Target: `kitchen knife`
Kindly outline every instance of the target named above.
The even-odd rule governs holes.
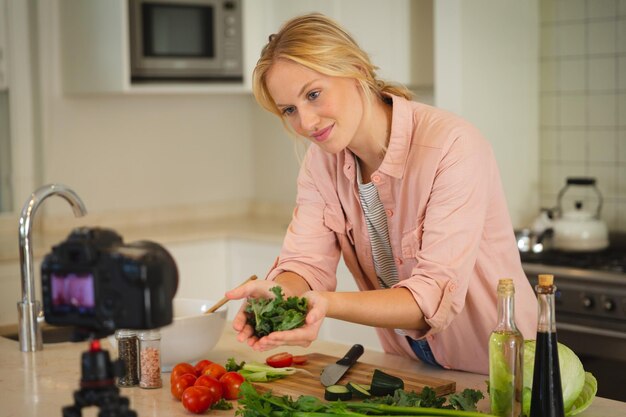
[[[340,359],[334,364],[329,365],[324,368],[321,374],[320,381],[325,386],[329,386],[337,383],[346,372],[357,360],[364,352],[363,346],[359,344],[354,344],[342,359]]]

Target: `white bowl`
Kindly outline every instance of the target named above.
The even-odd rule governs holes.
[[[182,298],[173,299],[174,315],[173,323],[161,329],[161,351],[162,371],[169,372],[178,362],[188,362],[193,364],[202,359],[210,359],[209,354],[221,336],[227,317],[227,304],[212,314],[203,314],[216,302],[211,300]]]
[[[173,302],[174,316],[173,322],[169,325],[161,328],[161,363],[163,372],[169,372],[177,363],[186,362],[193,364],[202,359],[210,359],[210,353],[221,336],[226,322],[228,309],[226,304],[212,314],[204,314],[216,301],[202,299],[174,298]],[[115,353],[117,349],[116,336],[112,335],[107,338]]]

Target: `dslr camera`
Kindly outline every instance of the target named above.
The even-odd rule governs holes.
[[[178,286],[178,273],[175,261],[166,249],[154,242],[142,241],[124,244],[121,236],[111,229],[82,227],[73,230],[66,240],[52,248],[52,252],[45,256],[41,267],[43,308],[46,322],[53,325],[73,325],[81,337],[93,334],[102,337],[112,334],[118,328],[149,329],[162,327],[171,323],[173,319],[172,301]]]

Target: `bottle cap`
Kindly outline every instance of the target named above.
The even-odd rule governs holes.
[[[541,286],[552,286],[554,281],[554,276],[550,274],[542,274],[538,275],[538,284]]]
[[[498,283],[498,291],[514,291],[514,287],[513,280],[509,278],[504,278],[506,279],[500,279]]]

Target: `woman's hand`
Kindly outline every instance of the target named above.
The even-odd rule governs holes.
[[[247,316],[245,312],[247,304],[243,304],[233,320],[232,326],[237,333],[237,341],[246,343],[256,351],[266,351],[282,345],[294,345],[306,347],[317,338],[321,324],[326,316],[328,308],[328,302],[319,291],[308,291],[302,296],[308,299],[309,309],[303,326],[293,330],[273,332],[266,336],[259,338],[255,336],[253,327],[247,323]],[[273,298],[274,294],[270,290],[277,282],[262,280],[250,282],[227,292],[225,296],[232,300],[236,299],[259,298]],[[293,294],[284,283],[280,283],[286,296],[292,296]]]
[[[287,345],[307,347],[317,338],[321,326],[328,310],[328,301],[324,296],[324,292],[312,291],[308,291],[303,295],[308,301],[309,308],[304,325],[298,328],[290,330],[273,332],[249,344],[254,350],[261,351],[269,350],[283,345]]]
[[[271,298],[275,295],[269,290],[277,284],[271,281],[261,280],[255,280],[226,292],[225,296],[231,300],[254,298]],[[247,302],[243,304],[233,320],[232,327],[237,333],[237,341],[242,342],[247,341],[248,345],[253,346],[259,338],[254,336],[254,329],[247,322],[247,316],[245,312]]]

